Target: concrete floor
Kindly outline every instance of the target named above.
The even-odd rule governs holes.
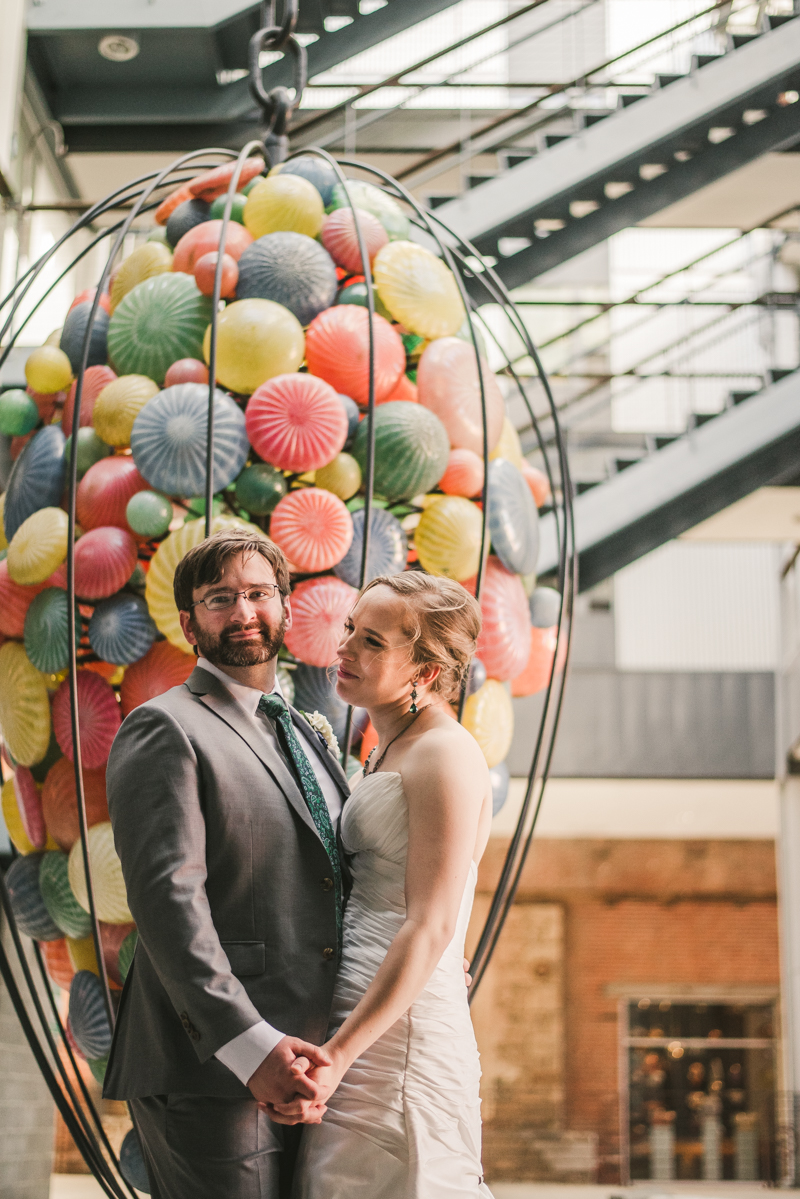
[[[617,1199],[713,1199],[765,1199],[765,1186],[749,1183],[654,1183],[638,1183],[628,1188],[604,1186],[557,1185],[526,1183],[497,1183],[491,1188],[495,1199]],[[52,1175],[50,1199],[98,1199],[103,1193],[94,1179],[83,1175]],[[800,1190],[787,1190],[779,1192],[783,1196],[800,1199]]]

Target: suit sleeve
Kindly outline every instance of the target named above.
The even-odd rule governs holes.
[[[113,744],[107,770],[108,801],[117,852],[121,862],[129,904],[143,946],[202,1063],[208,1060],[223,1046],[263,1019],[239,980],[233,974],[213,922],[206,891],[206,827],[201,804],[197,758],[187,735],[170,714],[157,706],[143,705],[133,711],[125,720]]]

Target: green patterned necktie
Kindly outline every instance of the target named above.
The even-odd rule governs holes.
[[[336,906],[337,932],[341,952],[343,895],[341,868],[336,839],[327,804],[314,771],[297,736],[284,699],[277,693],[261,696],[258,706],[259,711],[275,721],[284,743],[283,747],[294,766],[303,795],[321,840],[330,860],[334,875]]]

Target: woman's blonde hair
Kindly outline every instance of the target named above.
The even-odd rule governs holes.
[[[408,571],[397,575],[376,577],[363,588],[360,595],[378,586],[385,586],[405,601],[410,619],[403,627],[411,642],[411,661],[421,666],[438,665],[440,670],[430,689],[450,701],[457,698],[470,666],[481,627],[481,612],[479,604],[458,582],[417,571]]]

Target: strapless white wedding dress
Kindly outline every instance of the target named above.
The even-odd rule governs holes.
[[[409,1010],[350,1067],[332,1098],[321,1124],[305,1127],[295,1179],[294,1199],[493,1199],[482,1177],[478,1053],[469,1013],[463,970],[464,945],[478,871],[473,862],[461,904],[455,935],[428,983]],[[345,913],[343,956],[337,980],[330,1033],[337,1029],[362,997],[405,918],[404,882],[408,842],[407,806],[400,774],[381,771],[360,780],[344,809],[341,829],[344,846],[351,859],[353,887]]]

